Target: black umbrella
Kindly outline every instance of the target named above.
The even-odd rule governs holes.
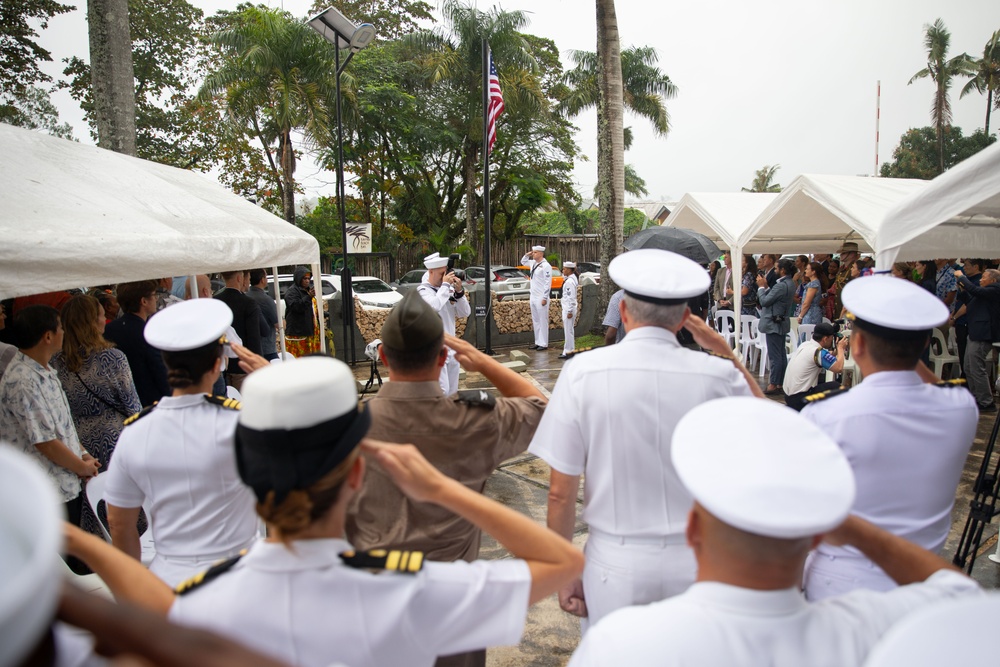
[[[688,258],[701,265],[706,265],[715,260],[721,255],[721,251],[715,243],[705,236],[699,233],[681,228],[662,226],[654,226],[635,233],[623,242],[624,247],[628,250],[648,248],[669,250]]]

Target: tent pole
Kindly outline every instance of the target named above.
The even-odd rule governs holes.
[[[276,311],[278,314],[278,319],[279,347],[277,351],[282,361],[286,361],[285,344],[285,338],[284,313],[282,309],[281,301],[278,283],[278,266],[271,267],[272,275],[272,293],[275,303]]]
[[[318,299],[316,303],[317,309],[318,328],[320,339],[320,352],[327,353],[325,334],[325,327],[323,302],[323,296],[321,266],[319,263],[313,263],[311,267],[314,278],[314,289],[317,284],[319,288],[316,298],[314,299]]]
[[[740,340],[742,332],[741,316],[742,300],[742,275],[743,271],[742,260],[742,248],[739,244],[731,248],[732,256],[731,262],[732,266],[733,296],[735,327],[735,341],[734,354],[737,358],[741,358],[741,347]]]
[[[188,298],[198,298],[201,296],[198,292],[197,285],[197,276],[193,274],[187,277],[187,286],[189,291],[190,297]]]

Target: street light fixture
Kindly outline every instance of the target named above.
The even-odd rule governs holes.
[[[343,341],[345,347],[344,362],[355,363],[354,315],[351,273],[348,268],[347,245],[347,234],[343,162],[343,137],[340,80],[342,72],[355,54],[371,43],[375,36],[375,29],[372,24],[364,23],[357,25],[332,6],[309,19],[306,23],[335,47],[335,62],[336,72],[335,83],[337,134],[337,207],[342,229],[343,249],[343,266],[341,274],[342,290]],[[350,50],[342,65],[340,59],[340,53],[342,49]]]

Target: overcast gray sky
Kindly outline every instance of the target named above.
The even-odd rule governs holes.
[[[993,31],[1000,29],[1000,3],[995,0],[843,0],[820,2],[813,0],[705,0],[673,3],[644,0],[616,0],[622,45],[654,46],[660,55],[660,67],[680,89],[677,97],[667,103],[673,128],[666,138],[655,136],[645,120],[625,117],[636,138],[626,158],[645,179],[652,199],[678,199],[687,191],[735,191],[750,184],[755,170],[766,164],[781,164],[776,180],[785,185],[801,173],[871,174],[874,170],[876,82],[882,80],[880,161],[887,161],[901,134],[908,128],[931,125],[929,110],[934,86],[928,79],[906,85],[911,76],[926,65],[923,26],[941,17],[952,34],[951,56],[963,52],[978,57]],[[595,9],[592,0],[509,0],[499,3],[478,1],[483,10],[497,4],[507,10],[522,9],[530,14],[529,32],[554,39],[568,67],[567,50],[595,50]],[[89,59],[84,10],[54,18],[41,40],[57,61],[47,69],[58,78],[61,58],[76,55]],[[583,197],[591,197],[596,180],[596,117],[590,113],[577,117],[577,142],[590,161],[579,161],[573,176]],[[953,122],[969,134],[984,122],[986,99],[977,93],[958,100],[964,78],[952,87]],[[55,96],[63,119],[71,123],[78,139],[91,141],[79,107],[66,93]],[[297,175],[306,179],[307,195],[332,194],[333,173],[318,172],[305,162]],[[270,4],[304,16],[312,0],[266,0]],[[208,12],[237,6],[237,0],[188,0]],[[994,114],[994,133],[1000,124],[1000,114]]]

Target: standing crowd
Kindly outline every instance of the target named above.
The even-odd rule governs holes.
[[[485,665],[487,647],[519,642],[529,607],[555,592],[562,610],[581,619],[582,638],[570,665],[861,665],[890,627],[945,599],[978,600],[980,587],[941,559],[956,488],[982,411],[996,410],[989,382],[981,392],[980,363],[1000,338],[1000,274],[975,260],[943,261],[931,290],[925,266],[894,278],[873,275],[868,262],[846,243],[839,256],[744,258],[745,275],[733,277],[728,256],[711,272],[684,257],[662,250],[635,250],[614,258],[607,270],[619,287],[611,346],[569,355],[549,400],[534,383],[454,336],[455,318],[470,314],[467,298],[444,257],[425,258],[426,276],[387,316],[377,353],[390,379],[376,396],[360,402],[352,369],[327,355],[276,360],[274,331],[279,318],[252,291],[267,284],[258,272],[232,272],[215,299],[183,299],[170,292],[169,280],[121,284],[113,291],[122,314],[108,311],[111,296],[50,294],[14,306],[12,347],[0,346],[0,489],[19,478],[29,506],[64,506],[69,522],[61,532],[46,509],[25,541],[61,545],[69,568],[98,574],[120,605],[158,636],[197,637],[189,656],[177,656],[155,639],[133,641],[132,615],[43,583],[62,576],[63,565],[40,567],[1,550],[6,571],[32,571],[37,622],[27,632],[0,618],[0,644],[18,647],[11,664],[48,654],[59,664],[82,663],[90,650],[71,625],[93,633],[101,650],[136,654],[154,663],[336,665]],[[527,450],[550,466],[546,527],[482,494],[498,464]],[[716,311],[732,307],[735,288],[766,339],[772,375],[763,391],[701,305],[707,292]],[[964,365],[971,389],[935,377],[922,360],[935,331],[965,317]],[[848,350],[835,321],[850,322],[850,355],[865,380],[857,387],[787,393],[786,376],[842,370]],[[549,290],[534,287],[551,280],[551,269],[538,246],[529,261],[537,349],[547,348]],[[302,324],[301,340],[310,341],[319,315],[307,270],[300,269],[283,317]],[[85,519],[86,487],[100,475],[108,518]],[[786,366],[785,342],[793,320],[816,327]],[[566,263],[562,321],[572,324],[576,302],[575,267]],[[513,557],[488,561],[478,559],[482,533],[492,536]],[[481,374],[495,390],[458,390],[458,367]],[[140,544],[142,530],[151,531],[156,554],[146,567]],[[572,543],[582,519],[589,529],[582,554]],[[783,392],[799,413],[764,397]],[[24,529],[7,508],[4,531]]]

